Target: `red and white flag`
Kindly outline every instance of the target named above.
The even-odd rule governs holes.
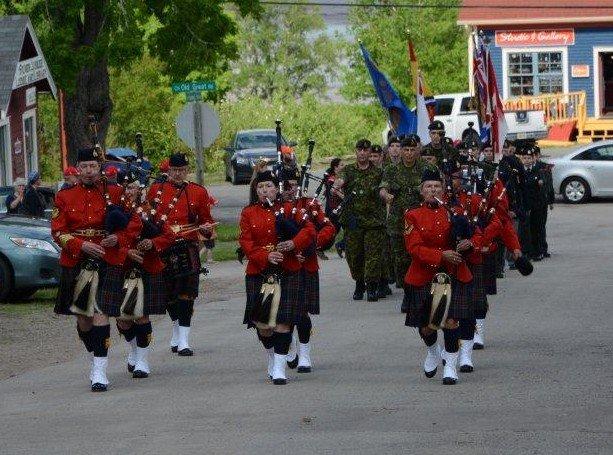
[[[425,91],[422,74],[419,71],[416,86],[416,103],[417,125],[417,134],[420,138],[421,144],[426,145],[431,142],[428,127],[431,120],[426,104],[425,95]]]

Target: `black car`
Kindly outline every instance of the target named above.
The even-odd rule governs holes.
[[[274,129],[255,129],[253,130],[244,130],[236,133],[230,146],[225,148],[226,152],[224,157],[225,165],[225,173],[226,181],[230,181],[234,184],[247,183],[251,180],[254,164],[260,159],[266,160],[270,165],[277,161],[276,138],[276,133]],[[282,137],[282,145],[296,146],[294,142],[288,142]]]

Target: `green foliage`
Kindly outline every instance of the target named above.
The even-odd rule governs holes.
[[[349,16],[350,28],[356,39],[361,39],[380,69],[389,77],[391,82],[408,105],[413,105],[414,91],[412,87],[407,47],[407,30],[409,30],[426,84],[434,94],[467,90],[467,32],[456,24],[458,9],[422,8],[418,9],[406,8],[391,9],[385,8],[351,8]],[[374,97],[374,92],[357,43],[347,43],[347,51],[350,62],[343,76],[342,94],[348,99],[355,100]],[[460,0],[442,0],[436,3],[456,6],[460,4]]]
[[[312,95],[308,95],[299,100],[275,97],[268,101],[255,97],[251,97],[236,101],[223,101],[216,105],[221,118],[222,131],[219,140],[207,151],[206,162],[207,170],[221,170],[224,165],[223,158],[224,152],[223,147],[229,144],[235,132],[242,129],[267,128],[275,129],[275,119],[280,118],[283,122],[283,134],[288,140],[297,141],[296,152],[301,161],[305,159],[307,150],[307,141],[312,137],[316,142],[314,156],[315,160],[325,157],[341,156],[352,152],[356,141],[364,137],[376,143],[381,143],[381,132],[384,127],[385,121],[378,105],[351,104],[324,102]]]
[[[239,233],[239,229],[238,224],[222,224],[217,226],[216,230],[217,236],[217,241],[222,242],[227,242],[234,241],[238,240]]]
[[[232,71],[229,77],[232,94],[241,97],[250,95],[268,99],[275,95],[285,95],[297,98],[307,93],[325,96],[330,79],[335,77],[336,69],[336,62],[339,51],[337,40],[325,34],[325,24],[319,7],[292,6],[288,7],[276,6],[265,8],[259,18],[246,18],[240,22],[236,39],[240,54],[238,59],[231,65]]]
[[[59,132],[58,103],[49,95],[38,95],[38,102],[37,134],[38,142],[38,151],[39,167],[43,181],[48,182],[53,182],[61,179],[61,158],[59,142]]]
[[[70,92],[74,91],[77,75],[85,68],[92,67],[99,62],[104,62],[114,68],[125,68],[138,59],[147,48],[153,56],[165,63],[164,70],[171,78],[182,79],[195,70],[217,75],[226,69],[226,60],[236,56],[236,44],[228,38],[236,32],[236,25],[225,0],[188,0],[174,1],[152,0],[3,0],[1,5],[6,14],[26,14],[30,16],[54,78],[58,86]],[[259,12],[259,2],[255,0],[234,0],[234,4],[242,15]]]
[[[145,155],[156,165],[172,151],[188,151],[187,147],[178,138],[175,131],[175,119],[183,105],[181,101],[182,95],[172,95],[170,88],[170,79],[164,75],[164,65],[157,59],[145,54],[128,68],[124,70],[115,69],[111,71],[111,96],[114,101],[113,115],[107,141],[107,146],[127,146],[135,149],[134,137],[137,132],[142,132]]]

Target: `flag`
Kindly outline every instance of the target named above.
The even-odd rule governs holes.
[[[417,128],[417,134],[420,138],[422,145],[426,145],[431,142],[428,127],[431,121],[430,114],[427,107],[424,92],[423,76],[420,71],[417,78],[416,95]]]
[[[365,63],[371,77],[373,85],[379,99],[380,103],[387,113],[390,126],[396,135],[403,135],[414,134],[417,129],[417,118],[415,114],[408,109],[386,77],[377,67],[365,47],[360,42],[360,46]]]
[[[419,69],[419,65],[413,44],[411,39],[408,39],[408,55],[410,63],[414,92],[416,96],[420,93],[423,95],[430,122],[434,120],[436,104],[436,100],[433,98],[431,93],[425,82],[423,75]],[[420,89],[420,84],[421,86],[421,92]]]
[[[479,121],[480,137],[483,142],[489,142],[493,149],[496,161],[501,157],[502,149],[508,131],[502,103],[498,89],[494,68],[490,57],[489,50],[481,37],[474,34],[475,43],[473,57],[473,74],[478,117]]]

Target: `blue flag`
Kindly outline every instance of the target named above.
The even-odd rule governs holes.
[[[407,108],[385,76],[377,67],[365,47],[360,42],[360,47],[368,70],[372,79],[373,84],[381,105],[388,113],[388,118],[392,128],[396,135],[416,134],[417,130],[417,116]]]

